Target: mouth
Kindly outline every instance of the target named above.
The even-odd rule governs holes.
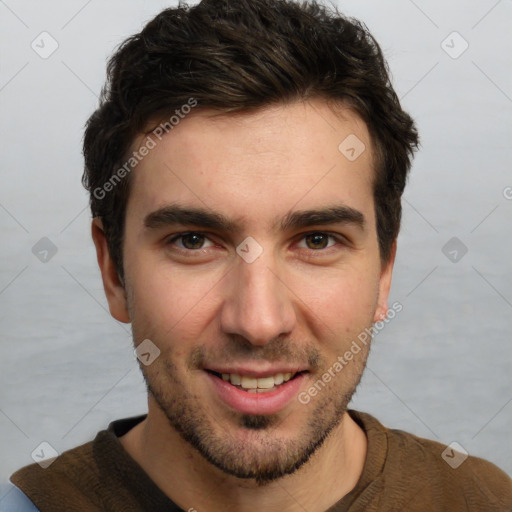
[[[276,373],[258,373],[245,371],[240,373],[219,371],[209,369],[205,369],[204,374],[209,380],[210,384],[207,389],[225,406],[240,413],[260,415],[269,415],[278,413],[288,405],[299,402],[295,398],[304,382],[308,370],[292,371],[280,371]]]
[[[237,373],[222,373],[211,370],[206,370],[207,372],[220,379],[243,391],[251,393],[268,393],[274,391],[284,384],[297,377],[298,375],[306,372],[306,370],[297,372],[279,372],[275,374],[262,377],[256,377],[245,375],[241,375]]]

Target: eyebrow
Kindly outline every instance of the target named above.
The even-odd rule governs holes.
[[[219,213],[196,207],[186,207],[178,205],[168,205],[148,214],[144,219],[144,227],[154,230],[173,225],[193,225],[203,228],[226,232],[230,231],[235,232],[241,231],[241,225]],[[338,205],[319,209],[303,210],[288,213],[281,220],[274,223],[273,229],[279,229],[283,231],[305,228],[317,225],[345,224],[354,226],[364,231],[366,223],[363,213],[351,207],[344,205]]]
[[[344,205],[338,205],[321,209],[317,209],[297,211],[288,213],[281,221],[279,225],[281,230],[285,231],[291,229],[297,229],[309,227],[316,225],[345,224],[353,225],[364,231],[366,223],[363,213],[351,207]]]
[[[220,231],[232,231],[237,229],[237,225],[221,214],[209,211],[203,208],[187,207],[176,205],[170,205],[159,209],[147,215],[144,220],[145,227],[149,229],[159,229],[166,226],[178,224],[185,225],[196,225],[204,228],[213,229]]]

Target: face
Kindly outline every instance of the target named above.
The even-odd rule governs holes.
[[[360,333],[386,315],[392,262],[381,266],[373,201],[371,141],[366,126],[351,109],[339,109],[336,115],[323,100],[267,108],[251,114],[218,116],[212,111],[193,112],[158,143],[133,171],[123,247],[126,297],[115,284],[106,285],[111,311],[118,320],[132,322],[135,345],[149,338],[161,352],[149,366],[141,365],[150,393],[150,409],[159,407],[174,430],[195,447],[208,461],[230,475],[266,482],[297,470],[318,449],[331,431],[340,424],[364,368],[369,346],[365,346],[337,372],[332,370]],[[357,159],[349,159],[337,148],[348,135],[355,135],[367,147]],[[307,392],[316,385],[317,392]]]

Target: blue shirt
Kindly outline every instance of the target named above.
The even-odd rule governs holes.
[[[11,485],[10,490],[6,494],[0,501],[0,512],[38,512],[38,510],[32,502],[18,487]]]

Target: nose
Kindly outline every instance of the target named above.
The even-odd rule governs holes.
[[[244,337],[251,344],[257,346],[263,346],[280,336],[290,333],[293,329],[296,322],[296,314],[291,299],[292,295],[280,276],[277,268],[267,259],[261,257],[249,264],[241,259],[235,263],[236,267],[229,275],[227,297],[223,305],[221,315],[221,327],[223,332]]]

